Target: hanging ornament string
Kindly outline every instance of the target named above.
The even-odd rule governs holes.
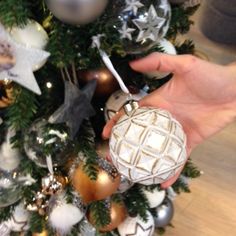
[[[106,52],[101,49],[101,45],[100,40],[103,36],[104,38],[104,34],[99,34],[97,35],[92,37],[92,42],[93,40],[92,47],[93,48],[98,48],[100,55],[104,63],[113,75],[117,80],[120,86],[122,91],[127,94],[129,94],[130,100],[132,96],[128,89],[124,83],[122,79],[118,73],[115,69],[109,57]]]
[[[58,137],[63,142],[65,142],[67,135],[66,133],[62,133],[57,130],[50,130],[48,134],[50,135],[54,135]],[[47,155],[46,157],[46,161],[48,169],[51,175],[54,175],[53,166],[52,158],[51,155]],[[57,138],[55,137],[54,137],[50,139],[46,142],[45,141],[45,146],[49,145],[56,142]]]

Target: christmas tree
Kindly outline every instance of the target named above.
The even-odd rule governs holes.
[[[114,142],[116,138],[122,141],[123,135],[117,131],[112,137],[110,142],[111,158],[103,154],[109,149],[107,142],[102,141],[101,133],[105,123],[117,113],[129,99],[139,100],[171,79],[171,74],[152,73],[142,74],[132,71],[129,66],[129,61],[142,57],[156,51],[172,54],[194,54],[195,48],[191,39],[179,43],[177,36],[188,32],[192,23],[190,16],[197,10],[199,1],[141,0],[38,0],[34,1],[20,0],[0,1],[0,160],[0,235],[92,235],[151,235],[155,232],[163,233],[165,227],[171,224],[174,209],[172,201],[176,193],[189,192],[188,179],[197,177],[201,174],[189,159],[181,175],[174,185],[166,189],[161,189],[160,183],[169,173],[160,174],[156,173],[140,178],[143,167],[149,165],[144,161],[141,167],[128,162],[132,155],[126,148],[125,153],[129,155],[124,161],[120,152],[127,146],[116,148]],[[152,112],[159,117],[171,121],[173,127],[181,127],[168,113],[148,110],[148,115]],[[137,130],[131,130],[130,142],[137,142]],[[180,152],[184,155],[184,149]],[[115,161],[116,158],[123,161]]]

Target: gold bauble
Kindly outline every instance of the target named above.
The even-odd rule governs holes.
[[[36,231],[36,233],[32,233],[32,236],[48,236],[48,234],[47,230],[43,230],[41,233],[37,233]]]
[[[7,80],[0,80],[0,108],[4,108],[7,107],[12,104],[14,100],[13,97],[13,87],[11,82]]]
[[[110,211],[110,215],[111,221],[109,225],[103,227],[97,228],[94,223],[93,215],[92,215],[90,211],[88,214],[88,218],[89,222],[101,232],[108,232],[113,230],[116,228],[126,219],[127,215],[127,211],[125,206],[124,203],[121,202],[119,203],[112,202],[111,205]]]
[[[82,201],[86,204],[95,201],[104,199],[110,196],[117,191],[118,188],[120,184],[120,176],[117,171],[113,173],[115,175],[113,176],[109,175],[107,172],[99,167],[97,167],[98,171],[97,179],[95,180],[91,180],[89,176],[84,172],[84,165],[80,164],[77,169],[76,168],[72,176],[72,184],[75,189],[80,195],[82,199]]]
[[[99,69],[89,70],[81,70],[77,71],[77,76],[78,74],[79,79],[82,83],[86,83],[92,80],[96,80],[97,82],[97,86],[94,95],[99,97],[104,96],[108,96],[110,95],[119,88],[119,86],[117,81],[115,78],[107,68],[97,68]]]

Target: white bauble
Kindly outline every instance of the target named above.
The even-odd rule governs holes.
[[[0,150],[0,169],[6,171],[11,171],[15,170],[18,166],[20,162],[20,154],[18,149],[12,147],[10,140],[15,134],[15,132],[11,130],[8,130],[5,142],[1,145]]]
[[[107,121],[111,119],[115,114],[117,114],[124,105],[130,98],[129,94],[125,93],[121,90],[118,90],[111,95],[107,101],[105,107],[105,120]],[[145,91],[141,90],[140,90],[137,93],[133,94],[132,95],[132,99],[136,101],[138,101],[142,99],[142,98],[148,94]]]
[[[132,111],[129,115],[126,114],[121,117],[113,128],[112,131],[109,144],[111,158],[113,163],[119,172],[132,182],[138,182],[142,184],[149,185],[163,183],[180,171],[187,160],[186,147],[186,136],[180,123],[172,117],[172,116],[168,111],[149,107],[142,107]]]
[[[53,208],[49,216],[49,220],[52,227],[62,234],[65,234],[69,232],[73,226],[74,225],[81,221],[84,216],[84,214],[80,209],[75,206],[71,204],[66,203],[65,200],[62,200],[58,205]]]
[[[164,201],[166,194],[165,190],[161,190],[155,189],[153,191],[143,190],[143,192],[147,199],[149,203],[150,208],[154,208],[158,206]]]
[[[44,29],[40,24],[33,20],[32,20],[27,23],[27,25],[22,28],[18,27],[15,27],[11,28],[9,33],[16,42],[21,44],[29,48],[41,49],[45,49],[49,39],[47,32]],[[35,71],[39,69],[46,63],[46,59],[45,59],[38,64],[33,66],[33,71]]]
[[[147,216],[147,221],[145,222],[139,217],[141,216],[133,217],[129,217],[123,222],[118,226],[118,229],[120,236],[130,236],[128,235],[137,236],[152,236],[154,232],[155,226],[153,217],[150,212],[147,212],[148,218]]]
[[[165,39],[161,39],[163,40],[158,41],[158,45],[164,50],[164,53],[172,55],[176,55],[177,53],[175,48],[173,44],[169,41]],[[153,71],[149,72],[145,73],[145,74],[148,78],[155,79],[160,79],[164,78],[170,74],[171,73],[163,72],[156,71]]]
[[[2,222],[0,225],[0,235],[3,236],[10,236],[11,229],[10,229],[6,223],[7,222]]]
[[[29,229],[28,221],[29,219],[29,213],[25,208],[23,203],[20,203],[15,209],[12,216],[6,223],[6,225],[12,230],[10,231],[18,232],[25,231]]]

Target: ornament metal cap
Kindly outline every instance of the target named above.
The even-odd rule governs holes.
[[[124,106],[124,110],[126,114],[127,115],[129,116],[133,111],[139,108],[139,105],[137,101],[133,100],[129,100]]]

